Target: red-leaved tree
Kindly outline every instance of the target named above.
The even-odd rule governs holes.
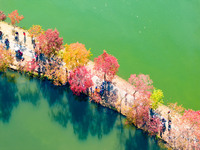
[[[90,70],[89,72],[85,66],[81,66],[83,67],[78,67],[74,69],[74,70],[70,72],[69,79],[70,89],[71,87],[72,92],[76,95],[81,95],[79,94],[84,93],[86,94],[89,87],[93,86],[92,76],[90,72]]]
[[[55,28],[54,32],[52,29],[48,29],[44,34],[39,34],[41,35],[37,37],[38,43],[36,45],[36,51],[38,54],[42,53],[46,55],[49,58],[55,55],[58,51],[62,49],[63,40],[64,39],[59,37],[59,33]]]
[[[15,25],[17,21],[18,24],[20,20],[21,21],[24,17],[23,15],[19,16],[18,11],[19,10],[16,10],[14,11],[9,14],[8,13],[8,17],[11,19],[11,24],[14,25]]]
[[[149,112],[150,104],[150,100],[145,98],[140,98],[136,100],[135,99],[133,107],[130,109],[127,115],[127,117],[128,121],[132,123],[136,126],[141,127],[146,127],[147,124],[149,120]]]
[[[3,11],[0,11],[0,21],[2,21],[6,20],[6,16]]]
[[[182,127],[186,129],[186,131],[188,139],[189,145],[188,149],[192,148],[189,146],[195,147],[200,145],[200,111],[188,110],[186,110],[181,119],[182,123],[183,123]]]
[[[34,72],[37,67],[38,69],[38,62],[35,61],[35,59],[30,60],[32,61],[27,61],[24,68],[26,72],[27,71],[30,72]]]
[[[137,92],[143,95],[143,96],[147,96],[149,98],[153,89],[154,88],[152,84],[154,82],[150,79],[149,75],[140,74],[137,76],[136,74],[132,74],[129,79],[129,83],[133,85],[134,92],[133,95],[135,100],[135,95]]]
[[[158,134],[160,130],[160,126],[161,122],[159,118],[157,117],[153,118],[151,118],[149,122],[148,120],[148,132],[151,134],[149,135],[154,135]]]
[[[94,64],[95,62],[94,68],[97,72],[97,75],[101,78],[105,80],[103,81],[112,81],[112,80],[116,74],[118,70],[119,66],[117,59],[113,56],[109,54],[104,50],[103,54],[102,54],[96,58],[94,60]]]

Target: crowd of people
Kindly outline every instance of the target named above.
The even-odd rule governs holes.
[[[22,42],[19,41],[19,33],[17,32],[15,32],[14,38],[15,44],[16,50],[15,48],[16,58],[21,60],[23,61],[24,59],[22,49]],[[8,50],[10,49],[10,42],[7,35],[3,35],[5,34],[1,31],[0,32],[0,41],[4,46],[5,49]],[[27,33],[23,32],[24,39],[23,43],[24,41],[24,46],[26,43],[26,34]]]
[[[3,39],[4,36],[2,31],[0,31],[0,40],[2,44],[5,44],[4,48],[5,47],[7,51],[10,47],[10,43],[8,39],[9,38],[5,38],[4,42]],[[6,37],[6,36],[5,35],[5,37]]]

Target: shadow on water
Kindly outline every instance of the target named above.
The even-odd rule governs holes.
[[[13,79],[12,81],[12,76],[8,76],[7,74],[2,74],[1,72],[0,77],[0,91],[1,89],[0,96],[0,118],[5,124],[5,122],[9,122],[13,108],[17,106],[19,102],[19,100],[16,94],[17,94],[17,88],[15,83]]]
[[[74,134],[76,134],[79,139],[82,140],[86,140],[89,134],[93,135],[91,136],[96,136],[100,139],[104,135],[109,134],[112,129],[115,123],[118,113],[115,112],[101,106],[99,106],[90,103],[88,97],[87,97],[83,95],[80,97],[75,96],[71,91],[68,86],[62,87],[57,87],[53,86],[50,82],[44,81],[45,82],[41,83],[40,90],[45,99],[47,99],[48,102],[51,110],[50,114],[52,118],[62,126],[66,128],[69,121],[73,126]]]
[[[159,149],[166,150],[166,149],[162,141],[158,142],[155,138],[150,136],[142,130],[140,129],[136,129],[136,127],[131,125],[127,125],[120,123],[120,125],[118,128],[118,134],[119,142],[118,149],[133,150],[161,150]],[[123,118],[125,119],[124,116]],[[120,121],[121,123],[121,118]]]
[[[85,96],[78,97],[73,95],[71,91],[68,86],[62,87],[57,87],[53,85],[47,81],[42,81],[38,79],[28,79],[23,75],[17,78],[15,82],[10,82],[9,77],[4,76],[0,74],[0,85],[1,89],[0,94],[0,119],[4,122],[8,122],[11,116],[12,111],[14,107],[18,106],[19,101],[24,102],[29,102],[36,106],[41,99],[47,100],[50,110],[49,114],[52,120],[55,121],[63,127],[66,128],[69,123],[73,126],[74,133],[78,138],[80,140],[87,140],[88,136],[91,135],[101,139],[113,131],[116,131],[117,135],[117,141],[115,149],[119,149],[132,150],[132,149],[153,150],[160,149],[155,139],[147,135],[141,130],[137,130],[135,127],[131,126],[124,125],[124,117],[115,111],[109,109],[93,103],[90,103],[87,97]]]
[[[37,105],[40,99],[40,92],[38,88],[39,84],[38,82],[35,82],[35,80],[31,78],[26,75],[21,75],[22,78],[19,80],[17,85],[18,89],[18,94],[21,101],[25,102],[29,102],[35,106]]]
[[[46,99],[49,105],[50,109],[50,115],[54,121],[58,122],[61,126],[66,127],[67,127],[68,122],[70,118],[68,100],[66,98],[67,93],[65,88],[67,87],[65,86],[59,87],[55,86],[48,81],[45,80],[40,83],[40,88],[39,86],[41,93],[42,91],[42,96]]]
[[[79,139],[84,140],[86,139],[89,133],[93,136],[97,136],[100,140],[102,137],[102,136],[108,134],[113,128],[118,114],[115,112],[98,105],[92,104],[90,103],[88,99],[85,98],[84,100],[81,99],[77,100],[72,97],[72,93],[69,94],[69,111],[71,116],[71,120],[70,120],[73,125],[74,133],[78,135]]]

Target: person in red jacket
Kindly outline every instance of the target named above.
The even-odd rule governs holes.
[[[24,44],[26,44],[26,34],[27,33],[23,32],[24,38]]]

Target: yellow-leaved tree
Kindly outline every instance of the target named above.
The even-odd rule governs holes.
[[[6,71],[9,66],[10,68],[10,65],[12,65],[14,60],[13,53],[9,50],[4,50],[3,45],[0,45],[0,61],[1,59],[0,64],[0,72],[5,72]]]
[[[73,43],[69,45],[66,44],[65,47],[65,49],[63,53],[63,61],[64,61],[67,68],[67,70],[72,70],[76,68],[77,67],[83,66],[87,64],[89,60],[89,59],[91,56],[91,52],[85,48],[85,45],[77,42],[78,43]]]
[[[28,31],[31,37],[37,37],[41,34],[44,34],[45,32],[40,25],[32,25],[32,27],[30,27],[30,29]]]
[[[154,89],[153,93],[151,95],[150,99],[152,102],[152,109],[156,110],[161,103],[163,103],[163,100],[164,96],[162,90],[158,89]]]

